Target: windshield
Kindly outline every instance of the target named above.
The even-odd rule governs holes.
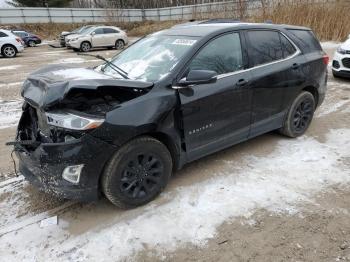
[[[83,26],[83,27],[76,29],[73,31],[71,32],[73,33],[80,34],[84,33],[93,27],[89,26]]]
[[[197,37],[181,36],[151,35],[139,41],[122,52],[113,58],[111,62],[127,73],[128,78],[135,80],[154,82],[159,80],[169,74],[182,57],[191,47],[197,40]],[[107,74],[117,78],[122,78],[115,70],[106,64],[102,70],[105,74]]]

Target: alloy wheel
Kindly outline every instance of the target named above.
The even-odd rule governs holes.
[[[28,44],[30,47],[35,47],[35,45],[36,45],[34,41],[29,41]]]
[[[82,43],[81,47],[82,51],[87,52],[91,49],[89,48],[91,48],[89,43],[85,42],[86,43]]]
[[[312,119],[313,113],[313,104],[311,100],[310,99],[306,99],[302,101],[301,101],[294,113],[293,120],[293,127],[296,132],[303,132],[308,126]]]
[[[11,58],[9,57],[14,57],[16,54],[16,52],[14,48],[10,46],[7,46],[5,47],[3,53],[4,51],[5,56]]]
[[[144,198],[148,196],[161,188],[162,178],[164,168],[162,163],[155,155],[151,154],[138,154],[138,155],[128,161],[128,162],[122,173],[120,186],[120,190],[122,194],[129,198],[137,199],[138,198]]]
[[[122,40],[118,40],[116,43],[116,49],[119,50],[124,48],[124,42]]]

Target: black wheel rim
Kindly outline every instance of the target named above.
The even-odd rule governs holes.
[[[162,176],[164,168],[162,163],[159,158],[152,154],[138,154],[133,158],[129,160],[126,166],[122,172],[121,178],[120,189],[121,191],[126,197],[134,199],[146,198],[152,195],[160,190],[162,181]]]
[[[295,131],[298,132],[303,132],[308,126],[312,118],[313,114],[313,104],[311,100],[309,99],[305,99],[299,104],[294,113],[293,122],[293,126]]]

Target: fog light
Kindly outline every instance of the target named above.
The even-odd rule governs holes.
[[[69,166],[65,168],[62,174],[63,179],[64,179],[69,182],[76,184],[78,184],[80,180],[80,175],[82,170],[84,166],[83,164],[81,165]]]

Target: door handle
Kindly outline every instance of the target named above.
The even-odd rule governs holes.
[[[242,87],[247,85],[248,83],[248,81],[244,79],[240,79],[239,81],[238,79],[238,83],[237,81],[236,86]]]
[[[292,69],[295,70],[299,68],[299,64],[295,63],[292,65]]]

